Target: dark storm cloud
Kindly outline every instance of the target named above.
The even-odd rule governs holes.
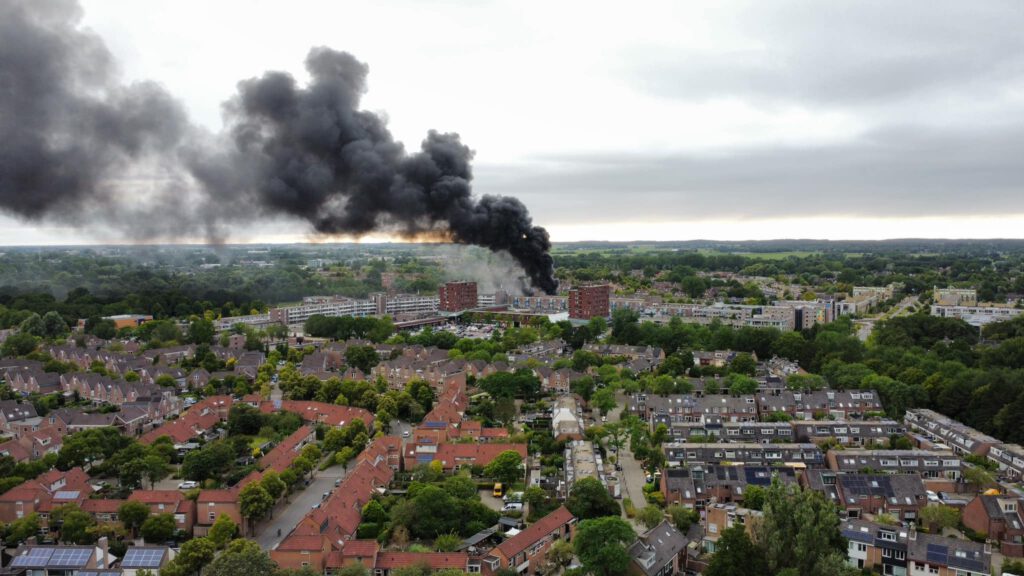
[[[514,198],[472,195],[471,151],[456,134],[429,133],[417,152],[409,154],[390,134],[381,116],[359,109],[369,68],[351,55],[326,48],[313,48],[305,61],[311,80],[303,87],[288,73],[272,72],[238,83],[238,94],[225,107],[228,129],[215,137],[192,126],[177,101],[152,82],[122,86],[116,79],[113,60],[100,38],[79,28],[81,12],[76,3],[62,0],[8,0],[0,9],[0,208],[25,219],[52,219],[75,223],[92,219],[115,226],[134,237],[182,235],[198,230],[218,241],[225,228],[256,216],[300,218],[320,233],[360,235],[381,230],[412,236],[438,233],[453,241],[507,252],[523,267],[534,286],[552,294],[556,289],[548,233],[534,224],[526,207]],[[115,185],[145,170],[153,171],[148,188]]]
[[[897,127],[876,131],[856,142],[842,145],[753,149],[713,157],[678,155],[646,156],[610,155],[557,157],[523,167],[479,167],[480,177],[494,193],[518,193],[527,201],[568,222],[636,220],[689,220],[707,218],[815,216],[894,216],[1024,214],[1024,162],[1020,162],[1024,144],[1024,130],[1013,128],[972,132],[923,130],[917,127]]]

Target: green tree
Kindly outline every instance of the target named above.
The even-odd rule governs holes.
[[[995,481],[991,473],[979,466],[967,466],[963,472],[963,477],[964,481],[973,486],[976,491],[982,491],[987,487],[993,485]]]
[[[676,527],[681,533],[686,534],[689,530],[692,524],[699,522],[700,516],[696,510],[679,505],[670,505],[666,510]]]
[[[748,484],[745,490],[743,501],[743,507],[754,510],[762,510],[763,508],[766,495],[766,491],[763,487],[756,485]]]
[[[758,381],[746,375],[733,373],[726,376],[726,385],[730,394],[737,396],[755,394],[758,389]]]
[[[273,576],[278,566],[270,559],[269,554],[261,549],[258,543],[251,540],[244,540],[240,538],[231,542],[224,551],[203,570],[204,576]]]
[[[214,544],[217,549],[223,548],[237,535],[238,527],[227,514],[221,513],[208,531],[208,539]]]
[[[605,516],[617,516],[621,514],[621,509],[619,503],[615,501],[601,482],[597,478],[587,477],[576,481],[572,486],[569,497],[564,504],[574,516],[582,520],[597,518]]]
[[[39,338],[46,336],[46,327],[42,318],[36,313],[32,313],[19,324],[18,332],[22,334],[27,334]]]
[[[455,533],[450,533],[448,534],[442,534],[437,537],[434,542],[434,549],[440,552],[451,552],[456,550],[461,545],[462,537]]]
[[[55,311],[52,310],[43,315],[42,320],[44,327],[44,334],[46,338],[55,339],[66,335],[69,331],[69,327],[61,315]]]
[[[151,488],[154,488],[156,483],[165,478],[170,474],[170,467],[165,459],[157,455],[148,455],[142,461],[142,469],[145,476],[151,483]]]
[[[150,515],[150,508],[142,502],[129,500],[125,502],[118,507],[118,517],[122,523],[126,530],[130,531],[133,537],[137,535],[140,528]]]
[[[54,511],[51,517],[51,524],[60,525],[60,537],[63,542],[81,545],[92,543],[94,539],[90,530],[96,526],[96,521],[90,514],[81,510],[74,504],[65,504]]]
[[[756,369],[756,363],[751,354],[743,352],[735,355],[729,366],[731,372],[749,376],[754,376]]]
[[[212,343],[215,332],[214,324],[211,321],[197,318],[190,323],[188,330],[188,341],[194,344],[208,344]]]
[[[369,374],[370,370],[379,363],[380,360],[373,346],[363,346],[358,345],[348,347],[345,352],[346,363],[353,368],[357,368],[366,374]]]
[[[260,480],[260,484],[263,488],[271,497],[276,502],[284,493],[287,488],[286,483],[282,480],[280,475],[275,470],[267,470]]]
[[[508,450],[501,453],[489,464],[485,468],[485,474],[495,479],[500,482],[510,484],[516,480],[523,477],[522,462],[522,458],[518,452],[514,450]]]
[[[627,522],[617,515],[583,520],[579,523],[573,543],[576,554],[588,573],[603,576],[616,576],[625,574],[631,561],[627,547],[632,544],[636,537],[634,530]]]
[[[921,523],[931,531],[940,534],[943,529],[957,526],[960,521],[960,511],[954,507],[938,504],[930,504],[921,510],[919,514]]]
[[[839,517],[835,505],[824,498],[820,493],[782,484],[776,477],[765,494],[762,519],[755,534],[756,541],[764,549],[769,568],[774,574],[786,569],[794,569],[799,574],[820,574],[818,563],[833,553],[845,554],[846,545],[839,528]]]
[[[197,574],[212,561],[216,553],[216,545],[208,538],[198,537],[200,538],[194,538],[183,543],[173,563],[178,565],[184,574]]]
[[[598,409],[602,415],[605,415],[615,408],[617,404],[614,391],[611,387],[605,387],[594,392],[591,399],[592,406]]]
[[[661,523],[665,518],[665,514],[663,510],[657,506],[653,505],[648,505],[637,512],[636,517],[643,525],[649,529],[654,527]]]
[[[30,354],[36,349],[38,342],[37,338],[28,333],[15,333],[7,337],[0,346],[0,352],[4,356],[24,356]]]
[[[722,531],[715,545],[715,552],[708,567],[704,572],[705,576],[735,576],[741,574],[745,576],[768,576],[773,573],[769,571],[764,551],[753,543],[746,533],[743,525],[737,525]]]
[[[38,514],[32,513],[22,518],[17,519],[7,525],[4,535],[4,542],[8,545],[17,545],[25,541],[30,537],[37,536],[40,530],[40,524]]]
[[[162,543],[172,539],[176,529],[176,525],[173,514],[162,514],[152,515],[143,522],[140,529],[140,533],[147,543]]]
[[[463,475],[454,475],[445,479],[444,484],[444,488],[447,493],[453,497],[462,500],[479,499],[479,494],[476,484],[469,476]]]
[[[274,500],[268,492],[259,483],[252,483],[245,486],[239,494],[239,503],[241,515],[249,522],[250,528],[255,525],[255,522],[267,515],[273,506]]]
[[[368,569],[360,562],[347,563],[344,567],[337,571],[337,576],[369,576],[370,574]]]

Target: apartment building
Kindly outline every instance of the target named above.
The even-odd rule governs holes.
[[[998,440],[930,409],[909,409],[906,414],[904,420],[908,427],[915,432],[922,434],[928,442],[946,445],[959,455],[973,454],[987,456],[991,448],[1000,444]]]
[[[459,281],[461,282],[448,282],[438,287],[439,301],[438,310],[445,312],[460,312],[464,310],[475,308],[478,303],[477,282]]]
[[[568,301],[569,317],[573,319],[588,320],[595,317],[606,318],[610,316],[610,297],[611,287],[606,284],[573,287],[569,290]]]
[[[937,305],[946,306],[974,306],[978,304],[977,292],[975,289],[959,288],[950,287],[944,288],[937,287],[933,287],[933,300]]]
[[[946,306],[933,304],[930,309],[931,316],[960,319],[974,326],[982,326],[992,323],[1010,320],[1019,316],[1024,313],[1024,309],[1004,304],[993,304],[973,306]]]
[[[917,474],[923,479],[935,479],[960,480],[963,464],[960,458],[950,451],[904,450],[874,450],[848,449],[839,451],[830,451],[826,458],[829,468],[838,472],[853,473],[864,471],[884,472],[890,474]]]

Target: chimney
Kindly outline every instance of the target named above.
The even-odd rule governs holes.
[[[108,562],[109,552],[108,538],[104,536],[98,539],[97,545],[101,549],[102,553],[101,557],[98,560],[98,568],[103,569],[109,568],[110,563]]]
[[[914,541],[916,540],[917,533],[916,526],[916,522],[909,522],[909,540]]]

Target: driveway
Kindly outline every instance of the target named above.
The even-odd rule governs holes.
[[[313,505],[324,500],[323,493],[335,490],[335,481],[346,477],[349,469],[336,466],[323,471],[319,471],[308,487],[289,496],[287,501],[278,504],[273,517],[257,526],[257,535],[255,539],[264,550],[270,550],[276,547],[305,516],[311,510]],[[281,535],[278,537],[278,529]]]

